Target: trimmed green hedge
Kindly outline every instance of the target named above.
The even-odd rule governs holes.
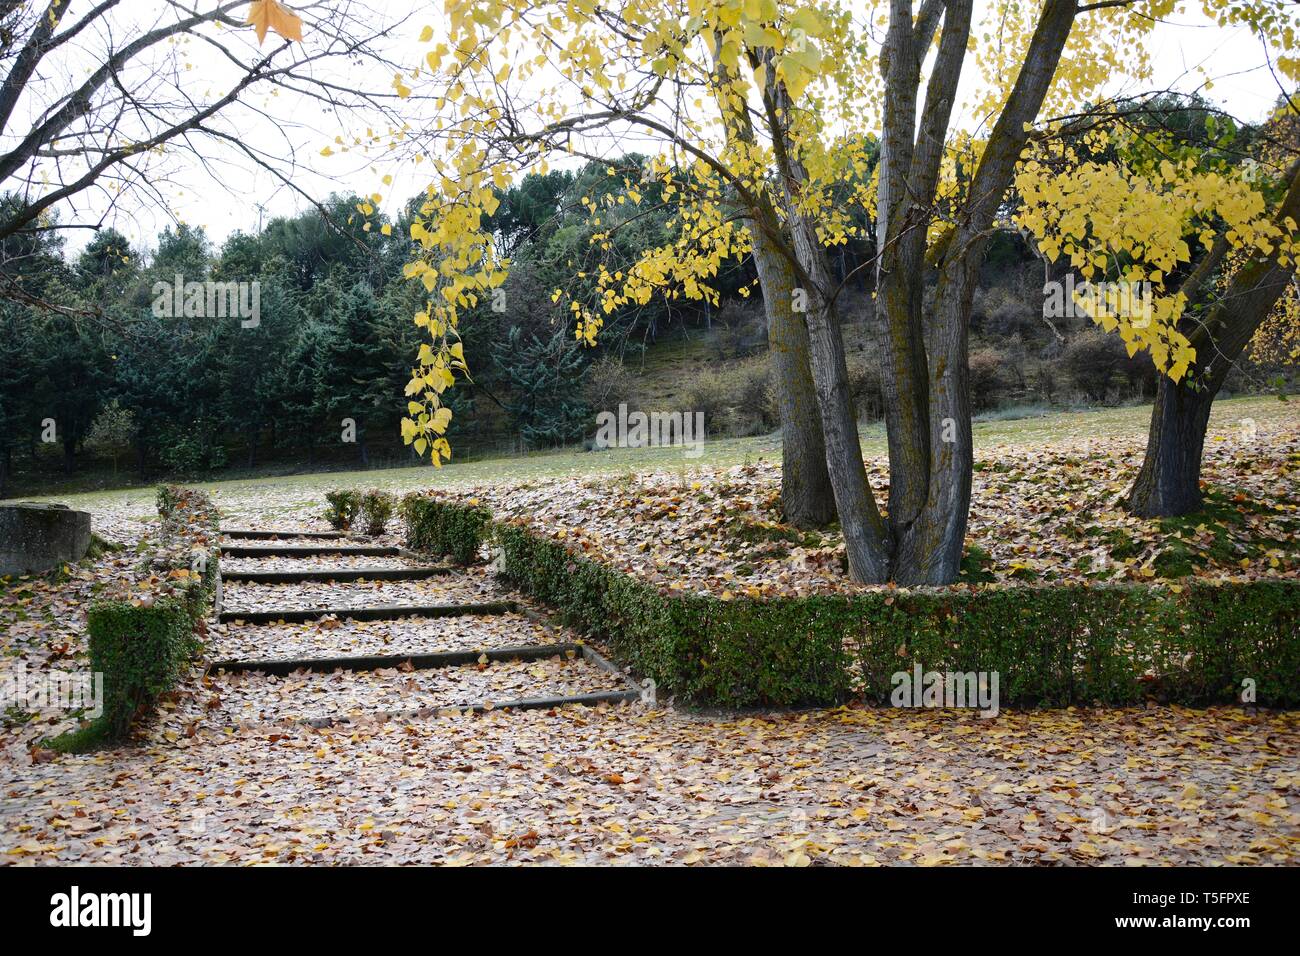
[[[410,549],[451,556],[460,564],[472,564],[476,559],[491,517],[490,512],[484,507],[458,504],[416,494],[405,495],[400,506],[401,515],[406,527],[406,543]]]
[[[104,673],[103,723],[106,736],[110,739],[124,738],[137,716],[152,710],[161,695],[175,686],[198,649],[193,617],[183,601],[166,597],[147,607],[116,601],[96,603],[88,612],[87,622],[92,671]]]
[[[1244,679],[1254,680],[1257,703],[1274,707],[1300,707],[1300,581],[1274,581],[1237,584],[1186,582],[1174,588],[1139,585],[1090,586],[1078,584],[862,592],[858,594],[728,601],[701,595],[669,596],[630,575],[583,556],[519,524],[477,522],[481,511],[443,502],[435,507],[445,524],[456,509],[475,512],[476,547],[488,533],[504,554],[504,574],[523,591],[556,608],[567,624],[606,640],[617,658],[688,704],[716,706],[831,704],[856,696],[888,702],[894,674],[920,664],[925,671],[998,672],[1002,706],[1129,705],[1150,699],[1196,705],[1239,701]]]
[[[327,508],[323,516],[335,530],[350,531],[356,519],[362,508],[362,493],[356,490],[346,489],[342,489],[327,492],[325,496],[327,503]]]
[[[200,649],[204,621],[212,607],[219,584],[218,515],[205,493],[172,485],[159,488],[157,497],[160,519],[157,533],[145,541],[137,576],[127,593],[95,602],[87,611],[87,629],[92,672],[103,674],[103,713],[97,720],[49,743],[56,749],[76,752],[126,737],[136,719],[152,711],[160,696],[174,687]]]

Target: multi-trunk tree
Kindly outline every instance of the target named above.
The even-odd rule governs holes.
[[[677,194],[679,238],[628,269],[602,275],[598,302],[570,301],[577,337],[594,342],[607,313],[657,293],[709,296],[709,280],[723,257],[753,254],[774,328],[789,296],[788,351],[799,356],[777,378],[788,399],[799,386],[811,391],[821,427],[804,429],[823,452],[853,580],[938,585],[954,580],[960,567],[969,508],[973,462],[967,331],[976,283],[992,234],[1012,226],[1010,192],[1017,171],[1064,129],[1057,116],[1105,117],[1118,111],[1100,92],[1117,75],[1142,82],[1151,76],[1145,44],[1154,24],[1175,10],[1175,0],[1001,4],[975,12],[972,0],[890,0],[883,45],[873,40],[875,26],[843,3],[784,4],[773,0],[635,0],[605,7],[593,1],[508,3],[449,0],[450,34],[427,58],[446,99],[438,177],[412,231],[425,253],[408,268],[431,292],[430,308],[416,319],[435,333],[407,392],[414,398],[405,435],[420,448],[439,433],[440,393],[452,384],[464,353],[454,352],[457,312],[500,283],[507,268],[481,224],[494,205],[492,185],[561,154],[591,157],[604,138],[646,137],[662,149],[644,175]],[[849,390],[837,307],[844,283],[829,267],[827,252],[855,234],[853,206],[874,216],[877,332],[889,447],[889,503],[883,512],[867,479]],[[1168,315],[1148,329],[1143,317],[1117,314],[1112,324],[1149,343],[1158,368],[1176,381],[1196,347],[1179,341]],[[1281,4],[1208,0],[1213,15],[1260,25],[1273,48],[1286,45]],[[869,136],[880,139],[874,189],[862,183]],[[639,203],[640,183],[628,182],[617,203]],[[592,223],[613,219],[607,204],[591,203]],[[810,415],[808,400],[789,403]]]

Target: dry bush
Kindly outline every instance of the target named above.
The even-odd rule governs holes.
[[[972,350],[969,356],[969,380],[972,408],[977,411],[983,411],[994,407],[1007,398],[1006,394],[1014,374],[1010,369],[1008,355],[1001,350],[990,346],[984,346]]]
[[[630,409],[637,409],[641,400],[641,388],[638,376],[618,359],[606,354],[588,368],[583,380],[582,392],[584,402],[594,412],[609,411],[616,412],[620,403],[626,403]]]
[[[706,429],[714,433],[737,436],[757,434],[770,430],[780,423],[771,384],[767,355],[762,355],[727,366],[710,368],[697,378],[687,393],[687,406],[683,411],[704,412]]]

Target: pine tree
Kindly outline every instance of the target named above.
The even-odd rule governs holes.
[[[524,440],[533,446],[556,446],[581,437],[589,412],[578,389],[573,388],[585,374],[587,357],[565,330],[559,330],[546,341],[531,332],[525,336],[517,325],[509,331],[505,342],[493,347],[493,356],[509,385],[511,396],[508,407]]]
[[[329,427],[341,429],[344,439],[353,438],[358,446],[360,463],[364,466],[369,464],[368,440],[370,428],[393,416],[394,395],[390,385],[390,357],[384,347],[380,304],[368,283],[358,282],[340,296],[330,298],[334,304],[327,308],[328,334],[324,347],[325,369],[326,409],[332,420]],[[355,432],[351,435],[343,420],[352,420]]]

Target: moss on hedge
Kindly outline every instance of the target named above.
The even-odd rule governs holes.
[[[198,648],[194,633],[194,619],[183,602],[168,597],[147,607],[138,607],[126,602],[101,602],[90,608],[87,619],[92,670],[104,673],[103,719],[109,738],[116,739],[125,736],[137,716],[151,711],[161,695],[175,686]]]

